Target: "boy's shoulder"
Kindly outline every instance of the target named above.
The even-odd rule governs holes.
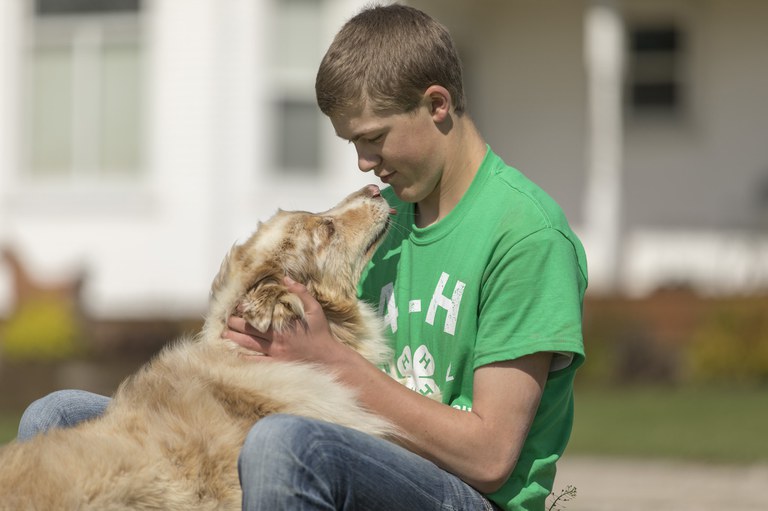
[[[533,223],[542,222],[542,226],[558,228],[567,227],[567,221],[561,207],[550,195],[518,169],[509,165],[499,156],[492,152],[489,147],[488,153],[478,173],[476,180],[477,187],[467,197],[478,203],[486,204],[487,209],[494,209],[498,212],[507,211],[521,219],[525,218]]]

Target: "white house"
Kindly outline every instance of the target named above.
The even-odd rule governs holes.
[[[278,208],[324,210],[352,190],[376,179],[358,172],[353,148],[337,138],[314,104],[314,74],[320,58],[340,24],[369,2],[365,0],[6,0],[0,12],[0,244],[14,248],[38,280],[57,280],[84,268],[87,272],[84,296],[86,309],[96,317],[190,316],[204,311],[210,281],[225,250]],[[754,291],[768,287],[768,59],[768,3],[760,0],[422,0],[408,2],[429,12],[452,30],[464,59],[470,111],[495,151],[547,189],[561,204],[587,246],[593,293],[621,292],[643,294],[663,285],[685,283],[709,294]],[[9,271],[0,266],[0,316],[13,306]]]

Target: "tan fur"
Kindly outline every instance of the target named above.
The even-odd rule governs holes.
[[[102,510],[240,510],[241,495],[236,470],[238,453],[248,431],[258,419],[275,412],[301,415],[338,423],[382,437],[397,437],[395,429],[386,421],[362,409],[352,392],[334,380],[333,375],[308,364],[245,361],[243,348],[221,338],[227,317],[237,310],[255,327],[283,329],[303,318],[303,306],[296,296],[287,293],[281,279],[286,273],[305,284],[326,310],[333,334],[377,364],[390,357],[371,309],[356,299],[356,281],[387,228],[389,207],[372,185],[354,193],[333,209],[321,214],[280,211],[241,245],[232,247],[212,285],[210,310],[204,326],[198,337],[177,341],[121,384],[104,416],[70,429],[54,430],[24,442],[13,442],[0,450],[0,510]]]

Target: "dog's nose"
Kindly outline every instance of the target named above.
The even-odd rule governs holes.
[[[366,192],[368,193],[371,198],[374,198],[380,196],[380,189],[377,185],[371,184],[365,187]]]

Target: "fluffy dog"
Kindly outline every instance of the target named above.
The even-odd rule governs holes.
[[[397,438],[397,432],[387,421],[362,409],[353,392],[336,381],[333,375],[307,363],[259,363],[245,360],[244,349],[221,337],[228,316],[237,312],[259,330],[281,330],[303,319],[302,302],[283,287],[282,278],[287,274],[305,285],[322,305],[334,336],[378,365],[391,358],[373,311],[356,299],[356,284],[363,269],[388,229],[390,208],[373,184],[351,195],[331,210],[319,214],[279,211],[242,244],[232,247],[212,285],[210,309],[202,330],[195,338],[178,340],[120,385],[104,416],[69,429],[57,429],[23,442],[11,442],[0,451],[0,510],[240,510],[241,496],[237,473],[237,456],[249,428],[262,417],[277,412],[301,415],[341,424],[381,437]]]

